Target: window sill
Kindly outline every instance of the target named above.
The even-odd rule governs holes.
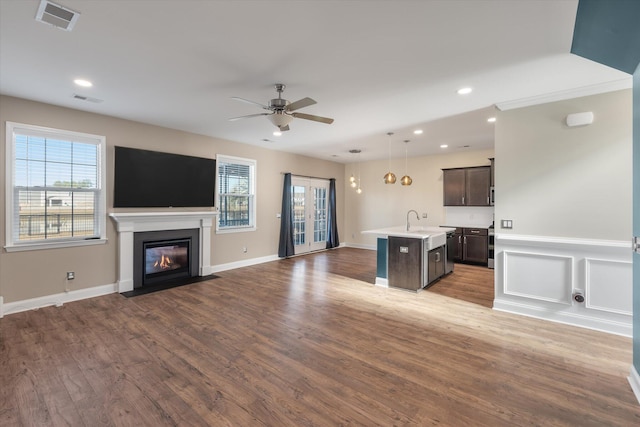
[[[48,242],[31,243],[10,245],[5,246],[4,249],[8,252],[18,252],[23,251],[38,250],[62,248],[97,245],[107,243],[107,238],[97,238],[99,239],[76,240],[70,241]]]
[[[247,232],[256,231],[258,227],[252,226],[254,227],[244,227],[232,228],[216,229],[216,234],[227,234],[232,233]]]

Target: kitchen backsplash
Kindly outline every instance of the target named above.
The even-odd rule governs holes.
[[[494,206],[489,207],[445,207],[445,225],[456,226],[479,226],[486,227],[491,225],[494,220]]]

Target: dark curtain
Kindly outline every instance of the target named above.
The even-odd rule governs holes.
[[[279,243],[278,256],[282,258],[292,256],[294,255],[293,222],[292,196],[291,189],[291,174],[287,172],[284,176],[283,194],[281,214],[280,238]]]
[[[328,218],[328,234],[326,248],[329,249],[334,248],[339,246],[339,241],[337,225],[336,202],[336,197],[335,178],[330,178],[329,195],[329,200],[328,209],[329,213]]]

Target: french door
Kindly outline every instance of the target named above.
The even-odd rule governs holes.
[[[292,181],[293,212],[294,249],[296,255],[312,251],[325,249],[328,235],[328,208],[329,180],[323,180],[297,177],[293,176]]]

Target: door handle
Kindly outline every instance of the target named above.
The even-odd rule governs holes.
[[[640,253],[640,237],[636,236],[634,236],[632,240],[632,250],[637,253]]]

